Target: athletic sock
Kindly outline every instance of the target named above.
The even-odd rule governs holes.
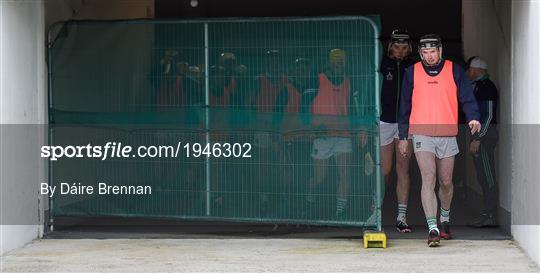
[[[407,204],[398,204],[398,212],[397,221],[400,221],[406,223],[406,218]]]
[[[347,199],[345,198],[340,198],[342,197],[338,198],[337,199],[336,203],[337,207],[336,214],[340,214],[340,213],[344,212],[347,203]]]
[[[440,208],[440,220],[441,224],[443,222],[449,222],[450,218],[450,211],[449,209],[447,210],[441,207]]]
[[[439,231],[437,225],[437,221],[436,217],[432,216],[425,218],[427,219],[428,229],[429,231],[436,230],[438,233]]]

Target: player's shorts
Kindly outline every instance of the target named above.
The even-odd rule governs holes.
[[[434,153],[438,159],[448,158],[457,155],[459,152],[459,150],[457,142],[456,137],[434,137],[422,135],[412,135],[414,152],[423,151]]]
[[[340,137],[325,137],[323,138],[319,138],[315,139],[313,144],[312,151],[312,157],[316,159],[327,159],[333,156],[343,153],[348,153],[352,152],[352,142],[350,138]]]
[[[381,121],[380,122],[379,128],[380,130],[380,142],[381,146],[385,146],[390,144],[395,141],[393,140],[395,139],[399,139],[398,130],[398,124],[396,123],[388,123]]]

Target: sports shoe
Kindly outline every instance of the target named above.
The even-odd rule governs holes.
[[[452,234],[450,230],[450,223],[448,222],[442,222],[440,226],[440,237],[446,240],[449,240],[453,238]]]
[[[490,227],[494,227],[498,226],[493,215],[489,213],[483,213],[475,220],[470,224],[469,225],[469,226],[477,228]]]
[[[397,221],[396,226],[397,231],[401,233],[410,233],[412,232],[412,228],[405,222],[400,220],[401,221]]]
[[[440,238],[439,231],[435,230],[437,229],[432,229],[429,233],[428,237],[428,241],[427,242],[429,247],[438,247],[440,243]]]

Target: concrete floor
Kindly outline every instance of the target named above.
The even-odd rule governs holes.
[[[410,234],[398,234],[392,226],[386,226],[385,230],[390,240],[388,249],[362,249],[361,228],[351,227],[341,227],[281,225],[276,230],[272,224],[228,222],[188,221],[168,221],[157,219],[119,218],[55,218],[56,229],[44,239],[34,241],[25,247],[6,254],[0,259],[0,271],[5,272],[540,272],[540,268],[519,248],[503,230],[496,228],[474,229],[461,225],[452,226],[457,239],[443,242],[440,248],[426,248],[426,229],[419,205],[415,206],[412,202],[410,217],[420,225],[414,227],[415,232]],[[462,202],[454,211],[456,217],[454,223],[466,223],[468,217],[473,216],[471,203]],[[393,224],[394,207],[387,207],[386,223]]]
[[[361,239],[257,239],[228,238],[224,239],[48,239],[36,240],[23,248],[11,252],[1,257],[1,272],[8,272],[250,272],[383,272],[540,272],[540,270],[512,240],[458,240],[444,241],[440,248],[426,248],[425,240],[415,239],[404,239],[390,240],[388,249],[363,249]]]
[[[418,206],[411,206],[410,218],[420,224],[412,234],[398,234],[391,225],[384,228],[390,240],[388,249],[362,249],[361,229],[353,227],[340,227],[280,225],[276,230],[272,224],[194,221],[172,221],[131,218],[55,218],[56,228],[54,232],[47,234],[46,239],[36,240],[27,246],[4,255],[1,259],[0,270],[4,272],[540,272],[540,268],[519,248],[503,230],[496,228],[474,229],[461,225],[452,226],[457,239],[443,242],[441,248],[426,248],[426,228]],[[454,223],[465,223],[471,212],[471,203],[461,202],[462,208],[456,206]],[[393,224],[394,207],[386,207],[387,224]]]

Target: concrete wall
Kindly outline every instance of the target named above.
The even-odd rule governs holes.
[[[512,211],[512,234],[524,249],[536,262],[540,264],[540,185],[538,181],[540,174],[539,164],[540,160],[540,148],[537,143],[540,135],[540,84],[539,80],[540,74],[537,63],[540,57],[538,46],[540,42],[540,1],[512,1],[512,80],[513,128],[512,133],[515,144],[513,151]]]
[[[540,100],[538,79],[540,74],[535,61],[539,59],[538,45],[540,41],[540,2],[529,0],[518,1],[504,0],[463,0],[463,35],[465,56],[481,55],[488,61],[492,78],[499,88],[500,94],[499,120],[501,129],[498,150],[498,176],[500,187],[500,205],[503,212],[511,212],[510,222],[506,226],[521,246],[536,262],[540,264],[540,203],[538,199],[540,191],[538,162],[540,162],[540,149],[536,142],[540,134]]]
[[[47,30],[54,22],[72,19],[129,19],[153,17],[154,0],[116,0],[112,1],[96,0],[50,0],[46,1],[24,0],[1,0],[0,5],[0,135],[0,192],[2,196],[0,208],[0,254],[21,246],[42,235],[45,219],[43,213],[47,206],[47,199],[38,195],[38,183],[47,181],[47,163],[38,157],[39,147],[47,142],[45,127],[39,125],[47,124],[47,97],[46,36]]]
[[[41,235],[43,227],[39,225],[43,218],[40,208],[40,199],[37,186],[39,182],[45,179],[44,166],[38,157],[39,145],[44,142],[44,136],[37,125],[45,123],[46,93],[44,82],[46,76],[45,71],[44,24],[44,9],[42,1],[0,1],[0,158],[0,193],[1,197],[0,214],[0,254],[17,247]]]
[[[512,169],[508,164],[512,156],[512,146],[513,142],[511,134],[512,115],[511,56],[511,0],[463,0],[463,47],[465,59],[477,55],[483,57],[488,62],[490,75],[499,90],[500,101],[498,115],[498,119],[500,126],[500,139],[497,151],[497,177],[499,182],[500,194],[499,200],[501,209],[500,220],[506,230],[510,233],[510,220],[512,184]],[[474,168],[469,168],[469,178],[475,178]],[[468,161],[470,167],[472,164],[469,154]],[[468,182],[476,181],[473,179]],[[478,185],[475,189],[479,190]]]
[[[47,198],[38,194],[38,183],[47,181],[47,162],[41,160],[38,156],[39,147],[47,142],[46,127],[38,125],[47,124],[47,92],[46,35],[48,27],[54,22],[71,19],[77,6],[77,1],[70,2],[59,0],[37,1],[28,0],[14,1],[0,1],[1,42],[0,63],[0,152],[0,184],[2,197],[0,211],[0,254],[21,246],[31,240],[42,235],[45,221],[44,211],[48,206]]]

